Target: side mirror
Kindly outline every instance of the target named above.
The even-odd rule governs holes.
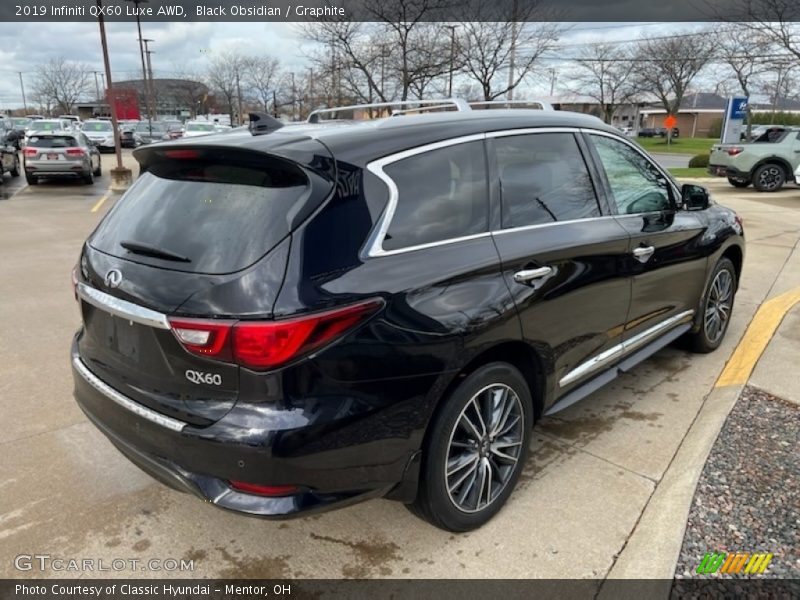
[[[683,209],[689,211],[706,209],[709,205],[709,195],[707,189],[701,186],[690,184],[684,184],[681,189],[681,200]]]

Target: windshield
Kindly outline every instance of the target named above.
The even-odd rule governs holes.
[[[214,126],[211,124],[205,124],[191,123],[186,125],[186,130],[189,131],[214,132]]]
[[[112,131],[112,126],[110,122],[88,122],[84,124],[83,131],[88,133],[95,132],[108,132]]]
[[[55,121],[39,120],[34,123],[34,128],[38,131],[54,131],[63,129],[63,124],[59,121]]]

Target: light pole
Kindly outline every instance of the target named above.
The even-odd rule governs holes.
[[[149,96],[152,108],[152,117],[157,120],[158,116],[158,112],[156,104],[156,97],[154,80],[150,55],[155,51],[151,51],[148,44],[155,41],[151,39],[143,39],[142,41],[145,47],[146,62],[148,75],[147,86],[148,84],[148,96]]]
[[[26,98],[23,79],[23,74],[22,72],[18,72],[21,90],[23,103],[23,107],[25,112],[26,115],[27,113],[27,107]]]
[[[144,86],[147,107],[148,121],[152,121],[152,116],[150,110],[150,99],[149,88],[147,82],[147,73],[145,61],[144,47],[143,42],[139,12],[139,5],[145,3],[149,3],[149,0],[124,0],[127,2],[132,2],[135,7],[137,27],[143,78],[142,82]]]
[[[111,75],[111,70],[102,7],[102,0],[96,0],[96,4],[98,8],[98,23],[100,32],[102,51],[107,84],[107,100],[110,109],[115,146],[115,150],[117,162],[117,168],[111,170],[112,189],[121,190],[129,187],[132,182],[132,173],[130,169],[126,169],[122,163],[121,144],[116,111],[116,105],[114,101],[113,86]]]

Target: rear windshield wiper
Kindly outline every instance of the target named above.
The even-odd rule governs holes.
[[[150,244],[128,240],[119,242],[122,247],[132,252],[143,255],[179,262],[191,262],[191,260],[187,257],[158,247]]]

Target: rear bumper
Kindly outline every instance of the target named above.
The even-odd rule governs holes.
[[[80,176],[90,169],[83,161],[57,161],[26,161],[24,167],[25,171],[30,174],[53,175],[69,175]]]
[[[750,176],[749,172],[744,172],[732,166],[726,166],[709,164],[707,169],[709,174],[721,177],[727,177],[735,179],[748,180]]]
[[[388,495],[408,476],[415,482],[418,465],[416,449],[410,440],[387,439],[359,445],[356,428],[369,428],[373,415],[344,415],[342,410],[316,412],[329,415],[321,419],[295,408],[281,409],[272,405],[236,405],[226,416],[210,426],[202,428],[186,424],[179,428],[165,426],[127,408],[94,383],[73,362],[74,397],[87,416],[123,454],[151,476],[172,488],[195,495],[219,507],[255,516],[280,518],[336,508],[370,498]],[[266,497],[237,491],[228,484],[232,480],[268,485],[295,485],[300,491],[292,496]],[[74,343],[71,357],[80,360]],[[415,486],[404,485],[403,490],[415,491]],[[409,499],[395,494],[398,499]]]

